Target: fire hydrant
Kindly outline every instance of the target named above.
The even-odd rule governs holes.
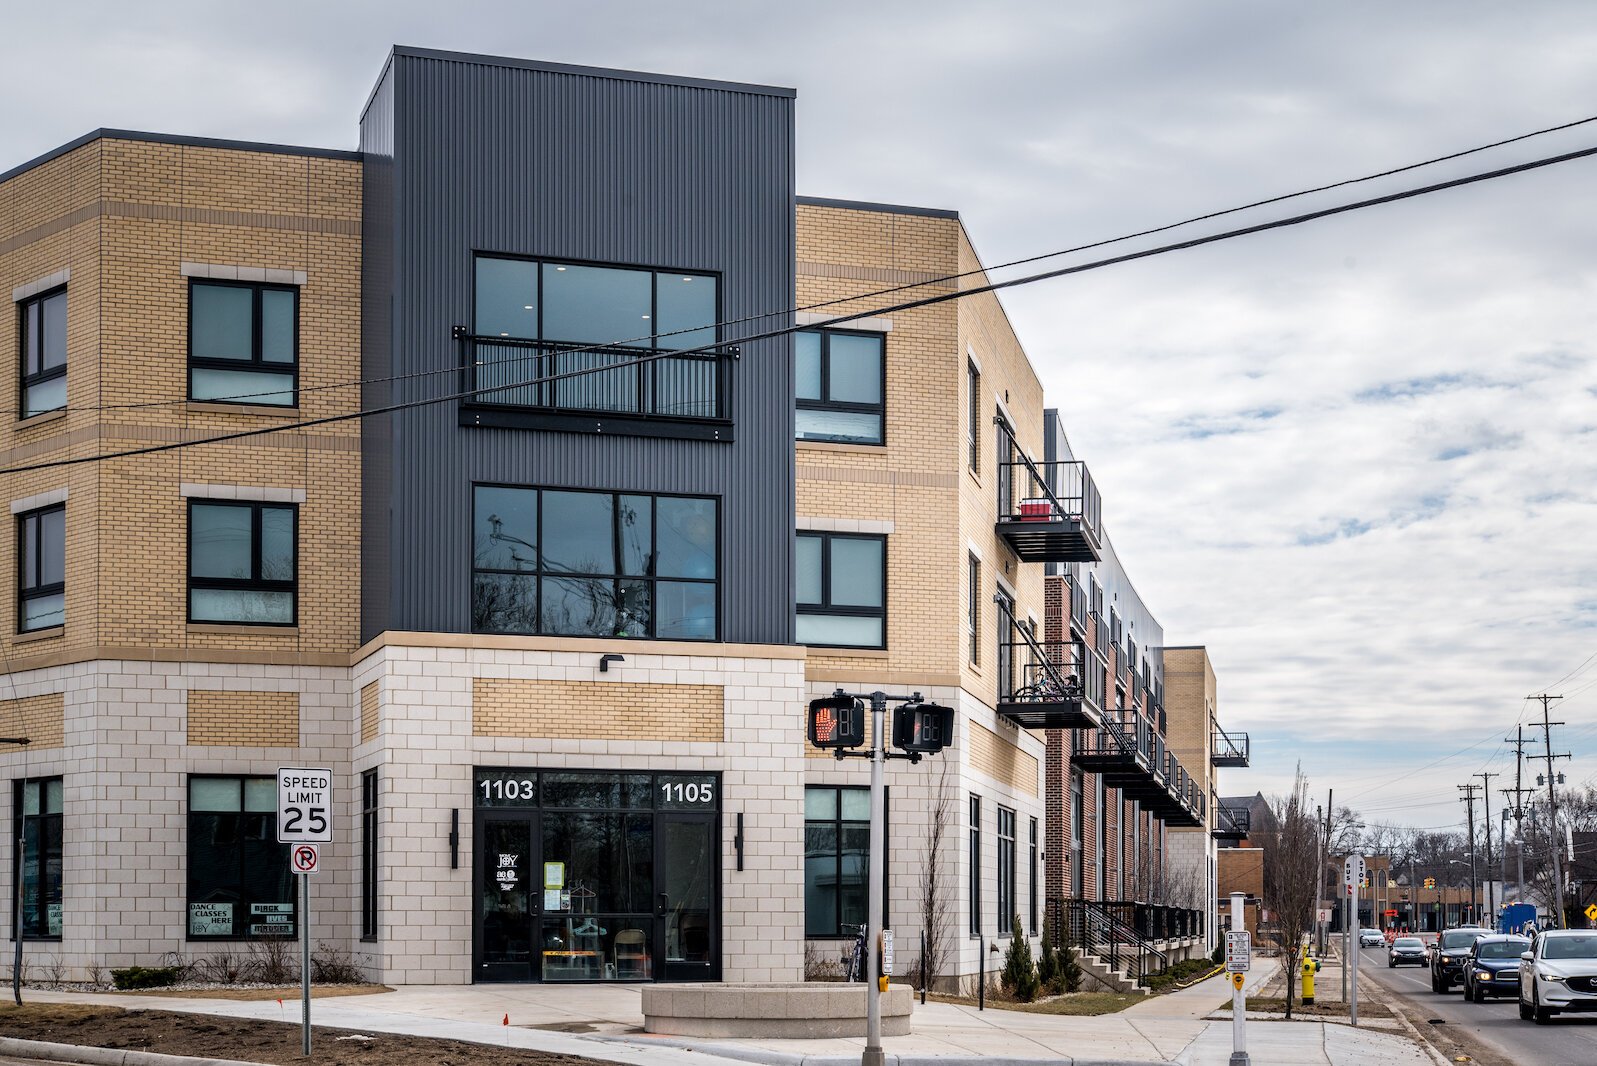
[[[1319,962],[1306,954],[1302,967],[1302,1004],[1306,1006],[1313,1005],[1315,1000],[1315,975],[1321,967]]]

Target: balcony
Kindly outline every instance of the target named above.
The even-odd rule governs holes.
[[[623,346],[585,345],[472,335],[465,327],[456,327],[454,334],[459,350],[462,425],[509,428],[547,428],[606,433],[722,440],[733,439],[727,392],[730,377],[724,364],[738,356],[736,347],[678,353]]]
[[[1101,557],[1101,498],[1085,464],[1076,460],[1036,464],[1019,450],[1010,437],[1009,455],[1018,457],[1005,461],[1001,454],[998,469],[999,491],[997,533],[1024,562],[1097,562]]]
[[[1230,733],[1216,726],[1211,735],[1211,763],[1217,767],[1246,767],[1250,766],[1249,755],[1249,735],[1245,733]]]
[[[1128,709],[1106,712],[1102,728],[1073,734],[1071,762],[1086,772],[1100,775],[1108,787],[1117,789],[1171,827],[1197,828],[1203,825],[1206,802],[1200,788],[1165,746],[1165,741],[1147,720]]]
[[[1010,638],[999,645],[997,712],[1009,721],[1027,729],[1097,729],[1102,723],[1101,673],[1091,665],[1084,645],[1076,642],[1039,642],[1028,628],[1017,623],[1002,598],[996,599],[1002,622],[1006,626]]]
[[[1218,841],[1234,843],[1244,840],[1248,837],[1251,827],[1251,812],[1248,808],[1219,805],[1214,810],[1215,815],[1211,829],[1211,836]]]

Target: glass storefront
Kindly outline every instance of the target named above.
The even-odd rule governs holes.
[[[719,775],[711,773],[619,773],[478,768],[474,776],[476,860],[475,973],[478,981],[702,981],[719,979]]]

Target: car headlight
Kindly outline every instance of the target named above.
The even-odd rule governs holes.
[[[1564,982],[1565,978],[1561,975],[1548,972],[1540,972],[1536,975],[1539,980],[1560,983]]]
[[[1491,972],[1482,970],[1476,972],[1475,976],[1478,981],[1489,981],[1493,980],[1493,976]]]

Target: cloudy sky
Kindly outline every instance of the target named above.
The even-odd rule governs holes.
[[[1386,207],[1011,291],[1004,299],[1079,452],[1096,472],[1116,546],[1172,643],[1207,643],[1219,668],[1224,719],[1254,736],[1254,770],[1226,772],[1225,791],[1278,790],[1300,759],[1317,792],[1330,786],[1372,818],[1432,827],[1462,823],[1454,786],[1481,769],[1513,771],[1500,740],[1532,714],[1523,697],[1550,687],[1570,696],[1558,710],[1572,781],[1597,780],[1597,658],[1597,623],[1597,315],[1597,160],[1584,160]],[[26,5],[9,14],[0,54],[0,170],[99,126],[353,148],[357,114],[393,42],[793,86],[799,91],[799,189],[807,194],[959,209],[984,259],[998,264],[1434,157],[1597,114],[1597,13],[1588,2],[1269,3],[868,3],[334,2]],[[1597,123],[1454,162],[1185,229],[1183,237],[1596,145]]]

